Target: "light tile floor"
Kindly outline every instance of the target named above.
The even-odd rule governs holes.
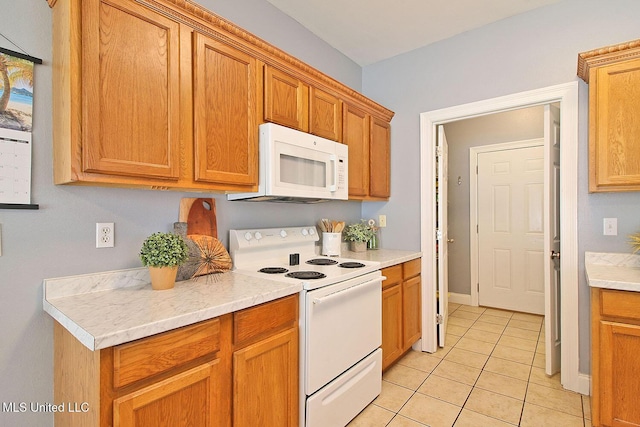
[[[506,427],[510,426],[537,427],[578,427],[591,426],[590,397],[565,390],[560,386],[559,373],[549,378],[544,371],[544,342],[543,317],[534,315],[488,308],[450,304],[446,346],[433,354],[411,351],[383,374],[382,393],[350,423],[349,427],[421,427]]]

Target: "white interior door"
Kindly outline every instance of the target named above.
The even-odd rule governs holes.
[[[478,273],[479,289],[478,300],[480,305],[543,315],[545,311],[544,274],[544,148],[541,141],[540,146],[479,153],[477,161],[478,167],[477,187],[478,227]]]
[[[545,205],[544,209],[545,217],[545,261],[544,265],[545,281],[545,346],[546,374],[551,375],[559,371],[561,363],[560,317],[561,313],[560,296],[560,191],[560,115],[559,108],[553,105],[546,105],[544,113],[545,165]]]
[[[438,345],[443,348],[445,344],[448,310],[448,230],[447,217],[448,213],[447,204],[448,178],[448,146],[444,130],[444,126],[438,125],[437,158],[437,186],[436,190],[437,210],[436,255],[438,260],[437,273],[438,278],[437,283],[437,307],[439,323],[438,324]]]

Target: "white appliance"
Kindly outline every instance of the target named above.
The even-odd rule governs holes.
[[[316,247],[319,236],[314,226],[243,230],[230,230],[230,250],[235,272],[255,277],[301,284],[303,288],[300,299],[300,425],[309,427],[344,426],[380,394],[382,377],[382,352],[380,348],[382,340],[381,285],[383,279],[378,262],[319,256]]]
[[[259,192],[228,194],[228,200],[272,201],[310,203],[332,200],[348,200],[348,146],[340,143],[272,123],[264,123],[259,126]]]

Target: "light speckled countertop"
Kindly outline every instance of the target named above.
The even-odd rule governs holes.
[[[302,286],[232,273],[214,274],[216,281],[205,276],[198,279],[178,282],[172,290],[152,291],[147,268],[132,269],[43,280],[44,294],[43,308],[48,313],[89,349],[98,350],[149,336],[212,318],[300,292]],[[380,262],[382,268],[421,257],[419,252],[380,249],[360,253],[343,251],[341,257]]]
[[[585,252],[585,267],[587,279],[589,286],[603,288],[629,291],[640,292],[640,256],[626,253],[603,253]]]
[[[239,310],[300,292],[301,286],[250,277],[230,272],[215,275],[215,280],[206,276],[193,280],[177,282],[172,290],[152,291],[147,268],[140,268],[87,275],[44,280],[44,310],[91,350],[97,350],[142,338]]]
[[[421,252],[401,250],[385,249],[380,249],[376,250],[368,250],[364,252],[341,251],[341,257],[361,260],[366,261],[373,261],[380,262],[382,269],[390,266],[420,258],[423,254]]]

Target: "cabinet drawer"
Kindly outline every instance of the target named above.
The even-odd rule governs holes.
[[[418,259],[412,260],[407,262],[403,264],[404,272],[403,276],[405,280],[412,277],[419,275],[421,271],[421,260],[419,257]]]
[[[217,318],[200,323],[114,347],[113,361],[114,371],[114,387],[117,388],[171,369],[208,354],[220,350],[220,320]]]
[[[394,284],[398,283],[402,281],[402,263],[394,266],[389,267],[382,270],[382,275],[386,277],[382,284],[382,288],[384,289]]]
[[[619,291],[602,289],[600,294],[601,302],[601,312],[603,316],[621,317],[626,318],[640,320],[640,293],[625,291]]]
[[[298,319],[298,296],[297,294],[271,302],[266,303],[234,313],[234,343],[237,348],[247,344],[263,336],[285,328],[294,327]]]

